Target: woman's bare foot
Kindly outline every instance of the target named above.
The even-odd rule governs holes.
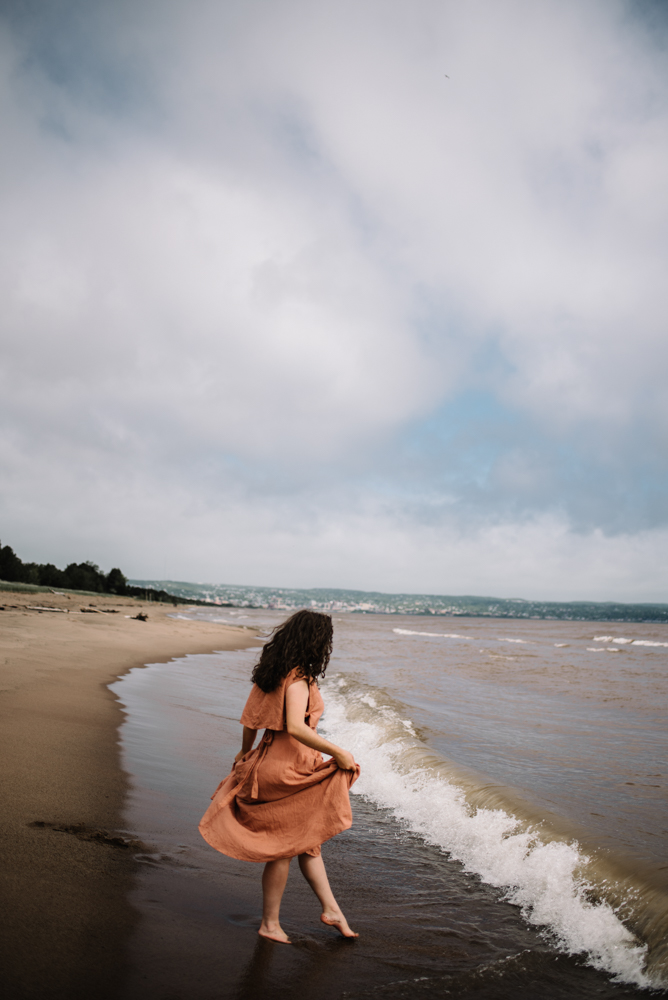
[[[359,934],[351,930],[342,912],[333,910],[324,912],[321,914],[321,921],[326,925],[335,927],[345,938],[357,938]]]
[[[278,923],[271,923],[263,921],[259,930],[258,934],[263,937],[280,943],[284,943],[288,944],[292,943]]]

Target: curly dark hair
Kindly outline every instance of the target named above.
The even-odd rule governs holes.
[[[311,610],[299,610],[273,631],[272,636],[262,649],[260,659],[253,671],[251,679],[265,694],[274,690],[294,667],[309,684],[325,673],[332,651],[333,629],[331,616]]]

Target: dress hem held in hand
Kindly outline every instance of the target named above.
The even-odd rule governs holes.
[[[333,759],[325,761],[320,753],[294,739],[286,730],[285,694],[288,687],[301,679],[294,669],[274,691],[266,693],[254,685],[241,718],[242,724],[254,729],[266,728],[258,745],[233,766],[231,774],[220,783],[199,826],[202,836],[212,847],[228,856],[241,860],[263,862],[292,857],[305,853],[318,857],[322,843],[351,826],[352,818],[348,791],[360,774],[359,764],[351,771],[340,770]],[[305,721],[314,731],[325,707],[317,685],[313,681],[309,686],[309,698]]]

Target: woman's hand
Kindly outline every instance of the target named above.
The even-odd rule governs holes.
[[[235,764],[239,762],[245,755],[245,754],[242,748],[236,755],[234,759]]]
[[[354,770],[356,766],[356,763],[352,754],[345,750],[336,748],[338,749],[332,755],[338,767],[343,770]]]

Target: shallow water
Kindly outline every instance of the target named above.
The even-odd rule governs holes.
[[[304,997],[325,995],[318,971],[324,947],[331,965],[326,996],[510,995],[532,989],[544,996],[630,996],[662,983],[668,911],[665,875],[666,646],[668,631],[661,625],[634,624],[612,629],[587,623],[466,619],[433,621],[411,616],[343,615],[335,617],[335,652],[323,689],[327,709],[321,728],[355,753],[364,773],[353,790],[354,826],[324,848],[338,888],[363,937],[336,961],[319,926],[303,928],[309,959],[277,957],[262,980],[262,956],[242,955],[254,946],[259,907],[258,867],[223,858],[201,841],[195,827],[216,785],[229,768],[239,737],[239,720],[256,651],[190,657],[132,672],[112,687],[128,710],[122,736],[126,765],[135,783],[127,814],[127,828],[154,846],[136,897],[146,923],[156,919],[150,893],[171,881],[182,888],[170,896],[173,915],[180,911],[176,897],[192,899],[188,912],[209,913],[201,927],[213,929],[221,913],[202,901],[212,892],[230,896],[230,876],[244,899],[240,921],[225,916],[226,934],[240,934],[238,969],[228,958],[226,987],[191,984],[191,997],[280,994],[283,982],[299,983]],[[269,626],[282,619],[279,612],[198,612],[192,615]],[[297,880],[286,896],[286,912],[298,933],[310,901]]]

